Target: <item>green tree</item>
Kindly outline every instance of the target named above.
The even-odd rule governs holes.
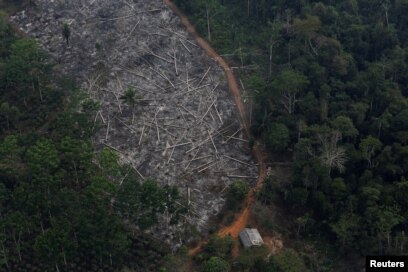
[[[329,100],[331,89],[329,85],[328,84],[324,84],[319,88],[320,106],[320,117],[321,121],[323,121],[327,120],[328,116],[329,108]]]
[[[238,271],[251,271],[258,262],[263,259],[268,255],[268,248],[264,245],[256,247],[254,247],[249,249],[245,249],[241,251],[241,253],[238,258],[234,261],[234,268]]]
[[[108,178],[113,181],[120,182],[123,178],[125,174],[124,171],[125,169],[119,165],[119,158],[118,154],[114,151],[110,149],[105,148],[99,153],[98,158],[99,168],[101,169],[103,174]]]
[[[23,238],[26,234],[30,232],[31,228],[31,223],[25,214],[19,211],[10,211],[5,217],[3,228],[7,231],[7,235],[12,242],[14,254],[17,255],[20,262],[23,260],[22,254],[23,252],[23,247],[24,243]]]
[[[307,201],[309,194],[308,190],[304,188],[300,187],[296,187],[291,189],[287,197],[290,202],[295,205],[305,205]]]
[[[394,188],[394,198],[398,204],[403,210],[408,211],[408,180],[403,179],[399,182],[398,182]]]
[[[20,145],[19,147],[18,138],[16,135],[10,135],[6,137],[5,137],[1,143],[0,144],[0,160],[2,163],[6,163],[7,161],[11,162],[15,162],[19,160],[22,152],[22,148]]]
[[[0,117],[4,118],[6,122],[6,127],[8,131],[10,130],[11,126],[13,126],[16,122],[18,120],[19,112],[18,108],[14,106],[10,106],[8,102],[2,102],[0,106]]]
[[[343,198],[347,196],[347,187],[345,183],[343,178],[337,177],[339,178],[334,178],[334,179],[331,185],[331,194],[334,200],[340,202]]]
[[[93,156],[92,151],[90,144],[82,140],[76,140],[69,137],[64,137],[61,141],[59,145],[59,150],[63,155],[61,161],[61,167],[64,167],[70,175],[74,173],[76,184],[80,185],[89,173]]]
[[[135,106],[138,100],[138,96],[135,90],[131,88],[130,88],[125,91],[125,92],[120,98],[122,101],[130,106],[132,111],[132,124],[134,121],[134,114]]]
[[[100,108],[100,103],[97,102],[97,101],[90,99],[86,99],[88,100],[83,101],[82,106],[83,111],[88,114],[93,113],[99,110]]]
[[[313,220],[310,215],[311,214],[307,213],[297,218],[296,219],[296,224],[298,225],[297,234],[298,240],[299,238],[299,236],[302,228],[304,233],[306,230],[307,225],[309,225]]]
[[[338,116],[333,120],[332,125],[333,128],[336,129],[341,132],[344,137],[353,139],[355,137],[358,135],[358,131],[354,126],[353,122],[349,117],[343,116]]]
[[[229,236],[223,237],[215,236],[211,236],[208,242],[204,247],[204,253],[209,256],[215,256],[224,259],[228,259],[231,253],[234,242],[233,238]]]
[[[16,36],[13,32],[10,26],[7,22],[8,20],[8,16],[5,12],[1,11],[0,12],[0,57],[3,58],[8,54],[10,44],[14,42],[16,38]]]
[[[88,256],[92,254],[98,258],[111,261],[113,258],[119,261],[127,252],[131,242],[129,238],[129,233],[125,230],[123,225],[119,218],[110,214],[106,206],[101,204],[98,198],[92,198],[88,197],[82,199],[79,206],[83,206],[75,215],[75,219],[76,236],[78,243],[78,248],[83,255]]]
[[[388,206],[386,206],[381,209],[380,210],[377,222],[377,226],[379,235],[378,234],[379,239],[381,239],[386,240],[388,249],[389,251],[392,247],[392,242],[391,237],[393,228],[394,228],[404,221],[404,219],[401,215],[401,213],[397,208]]]
[[[7,270],[8,268],[9,270],[10,249],[10,248],[6,246],[7,236],[4,230],[3,226],[0,225],[1,229],[0,230],[0,266],[5,266]]]
[[[258,199],[263,203],[270,204],[276,199],[277,189],[278,188],[275,188],[271,177],[270,176],[266,176],[268,177],[265,177],[264,183],[262,187],[258,193]]]
[[[295,111],[297,102],[299,101],[299,94],[305,87],[309,82],[306,76],[292,69],[285,69],[279,73],[272,82],[271,85],[272,87],[280,96],[279,102],[283,105],[285,109],[288,114],[293,114]]]
[[[287,147],[289,143],[289,131],[287,127],[283,124],[279,123],[273,123],[268,129],[267,133],[265,136],[264,140],[267,146],[273,151],[284,151]]]
[[[178,215],[186,211],[177,207],[176,209],[175,201],[179,200],[178,191],[173,187],[166,186],[162,188],[155,182],[151,180],[147,180],[143,183],[139,183],[133,174],[129,173],[124,179],[116,194],[115,201],[115,207],[118,213],[124,218],[131,221],[142,229],[148,229],[158,222],[158,215],[168,211],[169,224],[177,223]]]
[[[67,45],[69,45],[69,40],[71,33],[71,31],[69,25],[65,23],[63,26],[62,30],[62,34],[64,38],[66,41]]]
[[[229,187],[227,195],[227,205],[232,208],[236,208],[240,206],[238,205],[245,202],[244,201],[249,191],[249,187],[247,183],[243,181],[237,181],[233,183],[229,186]]]
[[[307,15],[307,18],[302,20],[302,19],[295,18],[292,25],[294,32],[305,40],[305,44],[308,44],[312,50],[313,53],[317,55],[318,54],[317,50],[314,45],[313,47],[312,40],[317,36],[317,32],[319,31],[321,24],[319,17],[310,15]]]
[[[8,67],[6,75],[7,86],[17,88],[20,93],[20,95],[23,99],[25,105],[27,106],[27,99],[31,96],[30,89],[33,94],[38,92],[42,102],[43,98],[43,86],[46,85],[46,79],[51,67],[45,54],[40,48],[35,40],[27,39],[20,39],[13,43],[11,46],[10,56],[7,62],[7,67]]]
[[[350,114],[353,119],[355,124],[358,126],[362,125],[366,117],[367,112],[369,108],[369,105],[363,102],[356,102],[351,105],[351,109]]]
[[[27,162],[30,168],[33,173],[34,177],[40,177],[51,174],[56,171],[59,165],[59,161],[58,154],[57,150],[54,144],[50,140],[46,139],[38,140],[35,145],[29,148],[26,155]]]
[[[229,266],[228,262],[223,259],[219,257],[211,257],[209,260],[204,263],[202,270],[204,272],[228,272],[229,270]]]
[[[75,250],[77,250],[77,246],[76,242],[71,239],[70,234],[66,228],[68,228],[70,224],[67,221],[65,226],[55,226],[46,230],[46,231],[37,236],[35,241],[34,248],[35,251],[40,257],[43,261],[53,264],[59,272],[59,266],[63,263],[67,266],[67,255],[69,256],[73,255]]]
[[[235,199],[235,200],[240,201],[244,200],[249,190],[249,187],[247,183],[243,181],[240,180],[235,182],[230,185],[228,193]]]
[[[306,267],[303,261],[299,255],[296,251],[290,248],[288,248],[278,255],[272,257],[270,261],[271,266],[269,266],[273,269],[270,271],[283,272],[290,272],[307,271]]]
[[[340,242],[343,247],[348,246],[353,246],[354,243],[356,238],[357,238],[359,233],[360,219],[357,215],[348,213],[345,213],[340,216],[338,220],[330,225],[330,226],[332,230],[336,235]]]
[[[404,130],[408,130],[408,109],[406,108],[402,110],[393,118],[392,119],[391,124],[392,122],[392,129],[395,131]]]
[[[382,146],[382,144],[380,140],[374,137],[370,136],[368,136],[361,141],[359,145],[359,148],[362,153],[363,157],[367,160],[369,168],[370,168],[376,165],[373,164],[373,157],[376,153],[376,152],[380,150]]]
[[[210,42],[212,41],[212,33],[214,17],[221,11],[222,7],[217,0],[197,0],[196,3],[201,13],[205,10],[205,14],[201,14],[200,18],[205,17],[206,23],[206,29],[207,37]]]

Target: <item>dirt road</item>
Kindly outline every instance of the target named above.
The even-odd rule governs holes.
[[[179,17],[189,33],[193,36],[199,46],[213,59],[222,67],[225,73],[229,88],[235,102],[245,136],[248,138],[250,134],[249,128],[249,124],[243,103],[242,102],[240,91],[237,81],[229,66],[223,58],[219,56],[213,48],[201,37],[199,35],[188,19],[171,0],[164,0],[165,4]],[[265,156],[263,152],[261,142],[256,141],[252,150],[253,155],[258,163],[259,176],[255,187],[248,193],[244,209],[237,214],[232,224],[222,228],[217,233],[221,236],[231,235],[232,237],[237,238],[240,230],[246,227],[250,216],[251,208],[255,200],[256,191],[261,188],[266,174]],[[195,248],[194,248],[189,251],[190,255],[194,255],[200,251],[203,241]]]

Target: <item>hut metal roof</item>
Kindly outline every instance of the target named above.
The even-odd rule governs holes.
[[[257,229],[244,228],[240,233],[239,236],[243,245],[245,248],[249,248],[253,246],[259,246],[263,244],[263,242],[262,238],[259,233]]]

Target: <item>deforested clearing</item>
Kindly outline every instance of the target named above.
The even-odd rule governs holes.
[[[210,218],[219,213],[224,203],[223,192],[232,181],[242,177],[250,183],[257,180],[257,167],[250,154],[247,140],[243,136],[241,125],[222,70],[213,59],[209,58],[184,29],[179,19],[160,1],[109,1],[105,0],[69,1],[53,1],[37,0],[25,10],[14,15],[11,19],[22,31],[37,39],[54,59],[61,72],[77,79],[85,93],[102,105],[94,119],[101,127],[93,140],[96,149],[109,148],[119,152],[122,162],[131,164],[142,180],[151,178],[163,185],[176,185],[184,196],[191,209],[183,222],[196,226],[201,231],[208,230]],[[164,215],[156,235],[174,240],[182,237],[181,228],[170,227]],[[63,32],[64,27],[70,30],[68,37]]]

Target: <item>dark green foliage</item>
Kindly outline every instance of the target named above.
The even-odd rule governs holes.
[[[46,55],[39,49],[39,45],[33,40],[29,39],[18,39],[11,45],[9,58],[7,64],[6,83],[8,87],[13,87],[22,89],[29,88],[33,85],[39,87],[41,77],[46,76],[48,65]]]
[[[135,105],[137,101],[138,96],[135,90],[131,88],[130,88],[125,91],[125,92],[120,98],[123,102],[127,104],[133,108]]]
[[[232,209],[236,209],[240,207],[241,205],[245,203],[245,199],[249,191],[249,187],[247,183],[243,181],[236,181],[229,186],[229,189],[227,195],[227,206]]]
[[[279,123],[272,123],[268,129],[264,137],[264,140],[271,151],[282,151],[286,150],[287,147],[289,142],[289,131],[287,127],[283,124]]]
[[[114,204],[119,203],[136,219],[132,223],[143,230],[157,224],[157,215],[167,211],[172,225],[176,223],[180,214],[186,211],[174,202],[179,199],[178,192],[174,187],[167,186],[163,188],[152,181],[139,183],[131,167],[119,164],[117,154],[105,148],[96,155],[91,144],[91,138],[97,126],[91,119],[99,105],[90,99],[84,99],[72,81],[55,77],[47,57],[34,40],[15,38],[1,16],[0,21],[0,67],[0,71],[0,271],[49,271],[53,270],[68,271],[113,271],[121,268],[125,263],[136,270],[141,262],[149,262],[150,267],[159,265],[164,253],[159,249],[163,247],[147,239],[140,243],[142,247],[135,242],[136,232],[131,233],[124,225],[123,219],[114,211],[120,210]],[[140,255],[146,248],[154,253],[152,257]],[[64,35],[68,42],[69,35],[65,28]],[[138,261],[129,261],[139,255]],[[121,210],[119,215],[126,213]]]
[[[108,213],[108,206],[116,186],[113,182],[106,180],[109,186],[97,186],[98,191],[93,190],[93,194],[90,194],[95,179],[106,179],[99,169],[92,164],[93,157],[88,143],[64,137],[59,144],[54,144],[52,140],[46,139],[38,139],[32,146],[25,146],[18,136],[8,136],[2,143],[0,149],[4,152],[13,149],[8,155],[9,162],[25,170],[19,174],[19,179],[15,179],[17,168],[12,171],[2,164],[0,169],[3,174],[5,185],[12,200],[2,207],[1,217],[6,219],[7,228],[5,243],[10,243],[16,239],[19,243],[10,244],[9,249],[16,253],[19,258],[13,260],[12,255],[8,256],[13,265],[29,261],[23,252],[33,250],[38,261],[55,267],[67,262],[71,263],[76,256],[92,256],[105,259],[114,256],[118,263],[129,247],[128,234],[116,217]],[[21,153],[17,150],[26,150]],[[68,176],[64,173],[73,173]]]
[[[264,258],[268,253],[268,248],[265,246],[258,246],[260,247],[256,247],[249,249],[244,249],[234,263],[234,269],[238,270],[239,271],[244,271],[251,268],[255,266],[256,263],[262,261]]]
[[[62,97],[67,90],[63,88],[51,88],[49,77],[52,75],[52,66],[47,57],[34,40],[30,39],[21,39],[11,38],[10,30],[5,29],[5,33],[1,33],[1,26],[0,29],[0,35],[4,35],[9,38],[4,40],[3,46],[7,48],[1,56],[0,67],[5,68],[0,70],[0,87],[2,91],[0,95],[0,133],[8,132],[12,129],[17,129],[25,131],[31,127],[36,128],[44,123],[47,118],[60,106]]]
[[[332,123],[333,128],[336,129],[342,133],[343,137],[348,138],[353,138],[357,136],[358,135],[358,131],[357,130],[354,126],[353,121],[348,117],[343,116],[339,116],[335,118]]]
[[[203,262],[215,256],[225,260],[229,260],[231,256],[230,256],[232,248],[234,244],[234,240],[231,236],[227,236],[223,238],[216,236],[211,236],[207,244],[204,245],[203,250],[201,253],[196,256],[196,260]]]
[[[295,205],[302,205],[306,204],[308,197],[309,192],[304,188],[296,187],[290,190],[287,198],[289,202]]]
[[[141,184],[132,176],[127,176],[124,180],[119,190],[117,191],[115,199],[115,207],[120,215],[138,225],[142,229],[147,229],[156,224],[158,215],[163,213],[166,210],[170,212],[170,224],[177,223],[179,214],[185,212],[183,208],[175,204],[175,201],[180,201],[178,191],[172,187],[166,186],[162,188],[156,182],[149,180],[146,181]]]
[[[292,249],[288,248],[289,249],[286,249],[278,255],[272,257],[267,267],[268,267],[267,270],[260,270],[263,271],[271,271],[284,272],[288,272],[307,271],[307,270],[303,261],[300,257],[297,252]]]
[[[63,36],[66,41],[67,45],[69,45],[69,40],[71,33],[71,31],[68,24],[64,24],[62,30],[62,34]]]
[[[275,187],[274,186],[273,182],[270,176],[267,176],[265,179],[264,184],[258,194],[258,200],[263,203],[268,204],[272,203],[275,199],[277,195],[277,188]]]
[[[14,42],[16,38],[9,24],[7,24],[7,15],[1,11],[0,12],[0,54],[1,58],[3,58],[7,55],[9,50],[10,44]],[[3,70],[4,69],[2,64],[0,71],[0,76],[4,77],[2,69]]]
[[[204,263],[202,268],[202,272],[228,272],[229,270],[229,263],[222,259],[223,258],[216,257],[212,257]]]
[[[281,252],[277,255],[271,256],[267,262],[265,259],[260,258],[256,259],[254,263],[254,271],[265,272],[292,272],[303,271],[307,272],[312,270],[307,269],[304,261],[294,249],[290,248],[286,248]],[[324,271],[331,271],[329,270],[321,270]]]
[[[132,112],[132,123],[134,120],[134,116],[135,108],[136,104],[140,101],[140,97],[139,96],[135,90],[131,88],[130,88],[125,91],[125,93],[119,98],[130,107]]]
[[[245,198],[249,190],[249,187],[247,183],[243,181],[237,181],[233,183],[230,186],[228,193],[233,198],[238,201],[243,201]]]

